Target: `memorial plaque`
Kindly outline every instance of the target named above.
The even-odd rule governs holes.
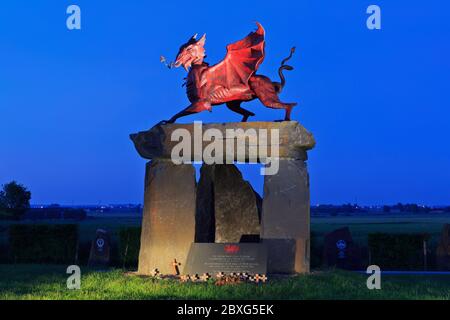
[[[323,263],[324,261],[325,266],[351,270],[362,269],[362,249],[353,241],[352,236],[348,227],[343,228],[337,229],[325,235],[324,242]]]
[[[266,274],[267,270],[267,250],[264,244],[258,243],[192,243],[189,252],[186,264],[183,269],[183,274],[201,274],[205,273],[212,274],[216,274],[222,272],[226,274],[234,272],[235,273],[262,274]]]
[[[106,230],[100,229],[96,229],[96,238],[92,241],[90,254],[88,262],[88,266],[93,267],[106,267],[110,264],[110,259],[111,243],[109,234]]]

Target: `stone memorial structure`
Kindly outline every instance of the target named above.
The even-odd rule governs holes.
[[[211,139],[203,139],[196,124],[159,124],[149,130],[130,135],[139,154],[149,161],[146,166],[143,218],[138,273],[147,275],[157,268],[161,273],[172,274],[173,270],[172,262],[176,259],[182,274],[192,243],[238,243],[244,238],[258,239],[267,249],[267,273],[300,273],[309,271],[310,212],[309,179],[306,163],[307,151],[315,146],[314,136],[296,121],[278,122],[249,122],[204,124],[200,130],[214,129],[217,134],[213,140],[216,146],[223,145],[223,164],[205,163],[204,151],[211,143]],[[233,164],[228,161],[232,159],[252,163],[272,161],[265,164],[266,169],[276,162],[279,166],[277,172],[264,178],[264,194],[262,200]],[[266,144],[262,145],[247,133],[249,129],[260,133],[261,129],[277,133],[278,139],[263,139]],[[180,139],[173,136],[177,129],[182,129],[191,138],[186,145],[189,152],[179,150]],[[203,162],[198,183],[192,161]],[[174,149],[183,158],[180,164],[174,163],[173,156]],[[237,133],[231,139],[226,135],[229,129]],[[254,157],[252,152],[256,149],[263,152]],[[239,141],[243,142],[239,148]]]
[[[95,238],[92,242],[90,252],[88,263],[88,266],[93,267],[105,267],[109,266],[111,253],[111,243],[109,234],[106,230],[102,229],[97,229]]]

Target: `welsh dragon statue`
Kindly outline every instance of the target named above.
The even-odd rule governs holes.
[[[295,46],[291,50],[290,55],[282,61],[278,71],[280,78],[280,82],[273,82],[268,77],[255,74],[265,57],[265,32],[261,24],[257,23],[257,30],[251,33],[241,40],[227,46],[227,53],[224,60],[212,66],[204,62],[206,34],[197,40],[197,35],[192,36],[189,41],[181,46],[174,62],[167,64],[164,57],[161,57],[161,62],[165,63],[169,68],[182,66],[188,72],[185,85],[188,98],[191,103],[188,107],[176,114],[171,118],[163,123],[174,123],[178,118],[206,110],[211,111],[213,106],[225,103],[229,109],[243,116],[242,121],[246,122],[249,116],[254,116],[254,113],[241,107],[241,103],[258,98],[265,107],[285,110],[285,120],[289,122],[291,110],[297,103],[287,103],[281,102],[278,96],[285,85],[285,79],[283,75],[283,70],[294,70],[291,66],[285,64],[292,56],[295,50]]]

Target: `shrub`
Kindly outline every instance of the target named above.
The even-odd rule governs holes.
[[[423,249],[423,241],[428,239],[429,235],[419,234],[396,234],[377,233],[368,235],[368,242],[370,253],[371,264],[379,265],[383,269],[393,269],[414,270],[423,269],[424,260]]]
[[[31,192],[24,186],[14,181],[3,185],[0,191],[0,219],[10,219],[17,220],[21,218],[21,217],[30,206]]]
[[[18,263],[43,263],[70,264],[76,262],[78,235],[78,226],[73,224],[59,225],[32,225],[18,224],[16,225],[11,225],[9,231],[9,236],[10,252],[13,262]]]
[[[138,265],[138,260],[140,247],[140,243],[141,227],[127,227],[129,228],[124,228],[119,231],[119,252],[120,262],[123,267],[136,269]]]

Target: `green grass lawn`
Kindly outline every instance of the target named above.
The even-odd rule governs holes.
[[[264,284],[243,284],[223,286],[216,286],[212,283],[183,283],[173,280],[161,280],[127,275],[121,270],[113,270],[105,272],[98,272],[82,268],[81,290],[67,290],[66,285],[66,279],[65,266],[45,265],[0,265],[0,299],[179,299],[445,299],[450,300],[450,276],[382,276],[381,290],[368,290],[366,286],[366,276],[349,272],[333,270],[315,272],[311,274],[270,280]]]

